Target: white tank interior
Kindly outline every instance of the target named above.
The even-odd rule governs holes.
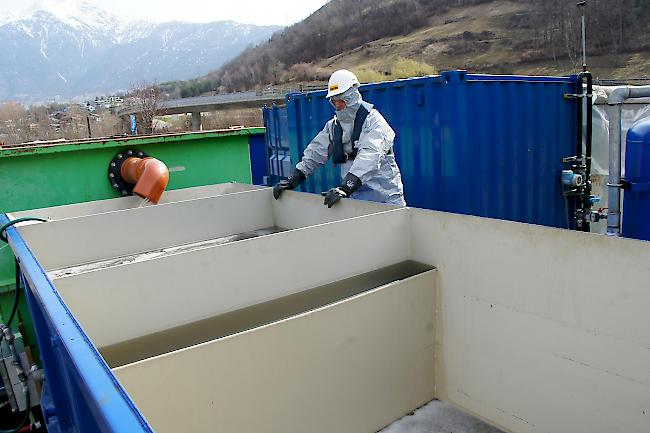
[[[23,226],[19,230],[48,271],[159,248],[168,248],[263,228],[280,227],[283,231],[233,242],[197,247],[65,275],[49,274],[55,287],[141,411],[157,431],[335,432],[373,432],[435,398],[444,400],[507,432],[647,432],[650,413],[650,317],[650,243],[476,217],[345,200],[328,211],[320,196],[290,192],[276,202],[267,189]],[[67,241],[69,257],[57,257],[56,244]]]
[[[12,217],[16,218],[28,216],[40,217],[51,221],[62,219],[128,209],[152,205],[140,197],[136,196],[131,196],[111,199],[99,200],[23,211],[11,213]],[[240,183],[229,182],[227,183],[217,184],[165,191],[162,196],[159,204],[163,204],[232,193],[263,189],[267,187]]]
[[[303,199],[297,199],[294,192],[286,192],[282,205],[272,197],[270,188],[186,200],[181,200],[166,204],[120,210],[50,221],[46,224],[33,223],[20,226],[20,232],[45,270],[56,275],[81,272],[98,266],[85,267],[80,265],[97,264],[102,267],[133,261],[146,254],[163,255],[177,252],[180,246],[182,251],[202,248],[208,245],[226,243],[240,238],[255,237],[261,234],[293,229],[380,211],[387,208],[368,202],[361,202],[327,213],[321,212],[322,198],[316,195],[308,195]],[[291,212],[285,210],[292,202]],[[173,246],[171,251],[160,251]],[[66,246],[63,254],[61,245]]]

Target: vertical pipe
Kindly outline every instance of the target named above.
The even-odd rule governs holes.
[[[582,48],[583,72],[587,72],[586,57],[586,31],[585,18],[584,11],[581,20],[582,44]]]
[[[583,109],[584,99],[578,96],[577,101],[577,118],[576,141],[576,157],[580,158],[584,155],[583,146],[583,121],[584,111]],[[583,197],[575,196],[575,218],[576,230],[583,231],[584,217],[584,202]],[[585,77],[584,73],[579,73],[577,81],[577,94],[581,96],[584,92],[583,87]]]
[[[131,133],[131,126],[130,117],[128,116],[121,116],[122,133],[127,134]]]
[[[92,138],[92,133],[90,123],[89,116],[86,117],[87,123],[88,138]]]
[[[265,156],[265,161],[267,177],[265,184],[268,186],[274,185],[271,180],[272,173],[272,169],[270,157],[269,153],[271,140],[270,135],[269,120],[268,122],[269,114],[269,109],[265,104],[262,109],[263,119],[263,123],[265,130],[264,138]]]
[[[586,130],[585,131],[585,187],[583,199],[583,208],[585,212],[585,220],[583,228],[583,231],[587,232],[591,231],[590,223],[591,203],[591,193],[592,189],[591,184],[591,170],[592,148],[592,105],[593,79],[591,73],[585,72],[584,74],[587,81],[587,85],[585,103]]]
[[[275,136],[273,153],[274,151],[276,166],[276,173],[279,178],[285,177],[281,162],[280,161],[280,146],[281,148],[280,139],[280,128],[279,111],[278,107],[274,103],[272,110],[273,128]]]
[[[593,119],[592,113],[593,97],[593,79],[590,73],[587,77],[587,87],[586,110],[586,134],[585,138],[586,156],[586,162],[587,176],[590,176],[591,172],[592,141],[592,131],[593,127],[592,123]]]
[[[608,105],[609,119],[609,173],[608,186],[609,190],[608,205],[607,230],[607,235],[618,236],[620,233],[620,224],[621,220],[620,205],[621,162],[621,120],[622,104]]]
[[[201,129],[201,112],[192,112],[191,116],[192,130],[193,131],[200,131]]]

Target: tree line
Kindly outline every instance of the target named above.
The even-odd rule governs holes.
[[[327,79],[329,71],[323,71],[313,66],[313,62],[340,54],[381,38],[407,34],[426,25],[433,16],[457,8],[493,2],[495,0],[332,0],[303,21],[277,32],[267,42],[255,47],[250,47],[239,56],[216,71],[203,78],[175,84],[166,90],[180,97],[195,96],[211,91],[222,93],[248,90],[262,86],[297,81],[322,81]],[[513,14],[510,19],[509,27],[525,30],[526,38],[509,42],[514,50],[521,51],[521,61],[556,60],[565,59],[573,65],[579,61],[581,49],[580,34],[580,11],[576,6],[576,0],[512,0],[526,6],[524,12]],[[588,53],[594,56],[648,48],[650,41],[645,27],[650,14],[650,0],[587,0],[586,18],[588,29]]]
[[[115,135],[121,133],[121,124],[119,119],[111,110],[100,110],[96,113],[92,114],[76,104],[54,104],[26,107],[17,102],[9,101],[0,104],[0,146],[39,141],[64,139],[71,140],[86,138],[91,134],[95,137],[103,137]]]
[[[273,35],[268,42],[247,50],[238,57],[207,78],[213,82],[213,87],[223,91],[239,91],[249,89],[256,85],[273,84],[292,81],[326,80],[328,73],[318,70],[310,65],[314,61],[336,55],[375,40],[386,37],[406,34],[425,25],[433,13],[442,13],[453,7],[488,3],[493,0],[332,0],[306,19]]]
[[[529,5],[529,13],[515,15],[511,19],[511,25],[531,29],[532,36],[530,40],[519,42],[518,48],[534,48],[532,60],[541,59],[568,59],[576,63],[580,62],[581,52],[581,29],[580,20],[582,12],[586,14],[587,36],[587,55],[607,55],[649,49],[650,43],[647,28],[647,23],[650,16],[650,0],[588,0],[584,11],[576,6],[576,1],[558,0],[519,0]]]

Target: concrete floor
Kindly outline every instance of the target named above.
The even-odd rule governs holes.
[[[433,400],[413,413],[402,418],[381,431],[380,433],[503,433],[503,432],[461,411],[450,404],[437,400]]]

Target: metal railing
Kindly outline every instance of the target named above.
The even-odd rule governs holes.
[[[595,86],[596,85],[606,86],[629,85],[645,85],[650,84],[650,77],[635,77],[633,78],[627,78],[607,79],[595,78],[593,82]]]
[[[313,91],[324,90],[328,87],[326,83],[320,83],[318,84],[301,84],[297,86],[293,87],[272,87],[266,88],[262,90],[259,90],[255,93],[259,96],[279,96],[283,97],[287,94],[292,93],[305,93]]]
[[[305,93],[313,91],[324,90],[327,88],[326,82],[321,84],[303,84],[293,87],[270,87],[260,90],[222,94],[216,94],[209,96],[201,96],[162,101],[158,102],[158,109],[162,110],[186,107],[190,109],[192,105],[224,104],[277,98],[283,100],[288,93]],[[126,100],[116,115],[123,116],[127,114],[132,114],[137,111],[137,107],[132,101]]]

